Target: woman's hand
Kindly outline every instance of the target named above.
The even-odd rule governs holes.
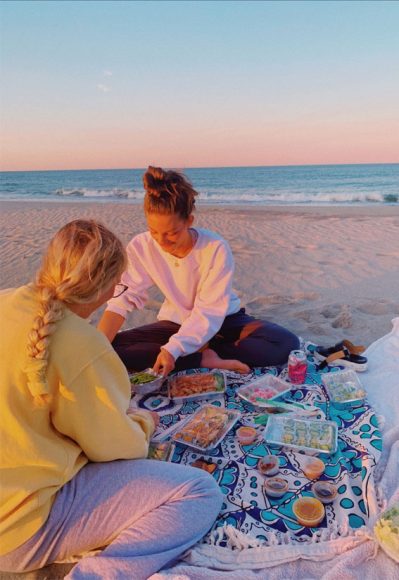
[[[175,367],[175,360],[173,356],[165,349],[161,348],[160,352],[153,366],[153,371],[158,374],[162,374],[165,378]]]

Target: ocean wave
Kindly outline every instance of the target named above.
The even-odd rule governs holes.
[[[138,191],[115,188],[110,190],[104,190],[84,188],[60,188],[53,193],[58,196],[86,197],[95,198],[106,198],[113,199],[117,198],[124,199],[135,199],[140,200],[144,198],[144,193]]]
[[[201,194],[200,201],[211,203],[230,203],[287,204],[362,204],[380,204],[387,203],[394,204],[399,202],[399,194],[374,192],[314,192],[292,191],[266,192],[265,191],[249,192],[243,193],[239,191],[226,190],[222,192]]]

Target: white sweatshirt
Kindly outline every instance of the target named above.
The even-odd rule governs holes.
[[[121,282],[129,286],[128,290],[119,297],[111,299],[106,309],[119,314],[125,318],[127,313],[135,308],[140,309],[144,307],[148,297],[147,290],[155,284],[166,297],[158,314],[158,320],[169,320],[182,326],[164,346],[175,359],[195,352],[207,343],[219,330],[226,316],[238,312],[241,302],[232,289],[232,281],[234,270],[234,260],[228,244],[221,236],[208,230],[196,228],[198,238],[191,252],[183,258],[177,258],[165,252],[161,248],[148,232],[142,233],[134,237],[127,246],[128,267],[122,276]]]

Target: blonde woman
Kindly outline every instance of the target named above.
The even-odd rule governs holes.
[[[198,469],[146,459],[149,442],[157,421],[156,414],[129,408],[130,386],[126,370],[107,339],[84,319],[119,290],[117,283],[126,266],[126,256],[120,241],[104,226],[94,221],[77,220],[66,225],[52,239],[34,283],[14,290],[3,291],[0,296],[1,336],[0,340],[1,440],[0,570],[6,572],[24,572],[103,548],[96,556],[86,555],[71,571],[67,578],[124,578],[145,579],[171,561],[201,537],[213,523],[222,502],[220,491],[212,477]]]
[[[137,370],[152,367],[166,375],[171,371],[199,367],[232,369],[246,374],[254,366],[280,365],[287,362],[289,352],[299,346],[299,339],[288,330],[276,324],[255,318],[247,314],[233,288],[234,260],[229,244],[217,233],[193,226],[196,191],[186,177],[178,172],[150,166],[143,177],[145,193],[144,209],[149,231],[136,235],[127,246],[128,267],[121,279],[127,291],[110,302],[98,326],[113,343],[115,349],[128,369]],[[129,311],[143,308],[147,298],[147,291],[153,285],[157,286],[165,297],[156,323],[118,333]]]

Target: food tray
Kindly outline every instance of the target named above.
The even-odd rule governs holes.
[[[345,409],[362,405],[366,397],[366,393],[356,373],[352,370],[343,370],[322,375],[322,382],[326,389],[332,404],[338,409]]]
[[[195,399],[207,398],[223,394],[225,392],[226,384],[225,375],[221,372],[216,370],[211,372],[192,373],[190,374],[183,372],[177,374],[169,378],[168,383],[168,396],[177,402]]]
[[[132,394],[137,393],[143,395],[156,391],[160,389],[165,379],[164,376],[155,374],[153,370],[150,368],[139,372],[129,374],[129,378],[131,385]],[[147,380],[144,382],[140,382],[141,378],[149,379],[152,375],[153,379],[151,380]]]
[[[240,416],[240,412],[235,410],[216,407],[210,404],[202,407],[186,420],[178,431],[173,435],[172,439],[176,442],[186,445],[200,451],[206,452],[215,448],[219,444],[236,422]]]
[[[285,395],[289,393],[292,385],[288,383],[280,378],[270,374],[266,374],[250,383],[239,388],[236,392],[239,397],[257,407],[262,408],[273,407],[273,405],[268,405],[268,400],[272,401],[277,398]]]
[[[165,461],[169,461],[173,448],[170,440],[165,442],[150,442],[149,447],[148,455],[148,459],[151,459]]]
[[[338,431],[337,424],[333,421],[325,421],[297,419],[275,415],[270,415],[264,431],[264,439],[268,443],[300,450],[325,454],[333,454],[337,449],[337,439]]]

